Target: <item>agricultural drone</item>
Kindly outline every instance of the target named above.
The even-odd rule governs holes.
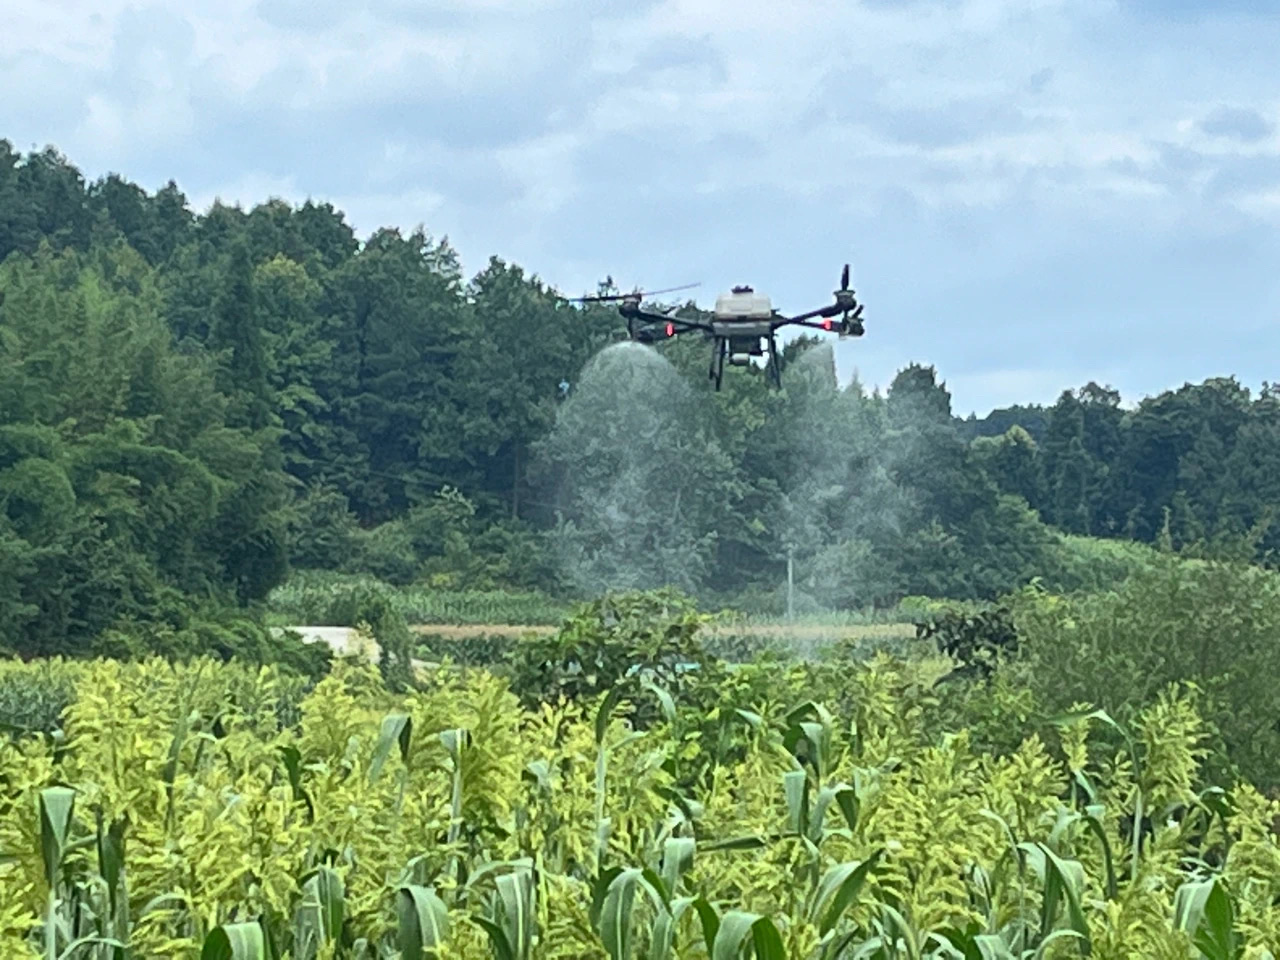
[[[849,267],[846,263],[841,275],[840,288],[834,291],[835,303],[791,317],[781,315],[773,308],[770,298],[753,290],[750,286],[737,286],[718,297],[710,320],[677,317],[674,310],[662,313],[644,309],[641,304],[644,297],[698,286],[693,284],[656,291],[590,296],[575,298],[575,302],[618,302],[618,311],[626,320],[629,339],[645,344],[653,344],[687,333],[696,332],[713,341],[709,376],[718,392],[721,386],[726,358],[731,366],[747,366],[753,357],[767,356],[766,373],[773,387],[781,387],[781,370],[775,333],[782,327],[793,325],[829,332],[836,332],[841,336],[863,336],[862,307],[849,287]]]

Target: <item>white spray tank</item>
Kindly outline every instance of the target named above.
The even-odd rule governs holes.
[[[774,312],[768,296],[754,292],[750,286],[733,287],[732,292],[720,294],[717,298],[715,308],[716,318],[720,320],[769,320]]]

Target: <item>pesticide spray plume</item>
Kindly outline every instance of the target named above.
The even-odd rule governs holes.
[[[930,384],[908,383],[888,398],[867,394],[856,380],[841,389],[831,347],[823,342],[792,354],[782,392],[773,393],[761,379],[722,396],[698,386],[655,348],[627,341],[602,349],[585,365],[569,397],[559,404],[555,426],[533,452],[544,479],[544,498],[556,504],[550,546],[564,583],[586,597],[612,590],[673,586],[715,602],[775,615],[824,614],[833,625],[848,617],[830,616],[895,601],[905,528],[919,526],[912,473],[927,457],[939,423]],[[815,630],[812,623],[791,641],[792,653],[803,657],[847,634],[839,625]]]
[[[627,340],[605,348],[587,363],[572,396],[561,405],[553,431],[537,453],[552,469],[558,518],[552,537],[555,557],[564,581],[588,595],[619,589],[648,589],[671,585],[695,593],[707,573],[717,537],[707,515],[706,470],[732,468],[725,460],[706,448],[702,431],[690,428],[694,421],[694,391],[670,362],[654,349]]]

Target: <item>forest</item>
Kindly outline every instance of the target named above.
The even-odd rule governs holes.
[[[803,609],[866,609],[890,606],[906,596],[988,599],[1035,579],[1066,589],[1106,582],[1160,543],[1175,549],[1225,543],[1265,564],[1277,542],[1270,515],[1280,499],[1280,392],[1266,384],[1257,396],[1229,377],[1187,385],[1124,407],[1117,392],[1095,383],[1064,390],[1054,406],[999,409],[980,419],[956,416],[940,372],[908,361],[884,393],[837,382],[829,348],[804,338],[786,346],[786,390],[772,393],[757,370],[736,371],[717,395],[706,381],[702,345],[678,342],[642,360],[616,345],[622,326],[607,306],[574,304],[536,275],[496,257],[469,278],[446,241],[387,227],[361,241],[331,204],[267,199],[248,210],[219,203],[197,214],[174,181],[151,193],[115,173],[92,182],[54,148],[23,154],[0,142],[0,636],[29,654],[121,648],[241,615],[300,569],[369,573],[390,584],[533,591],[579,599],[606,590],[674,585],[708,601],[779,613],[789,557]],[[890,319],[874,335],[892,337]]]

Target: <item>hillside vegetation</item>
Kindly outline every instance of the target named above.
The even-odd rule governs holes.
[[[785,609],[786,560],[792,559],[798,613],[890,608],[909,595],[989,600],[1038,578],[1048,589],[1104,589],[1148,563],[1151,545],[1221,545],[1251,533],[1250,559],[1266,563],[1276,538],[1268,523],[1280,496],[1277,394],[1268,387],[1255,398],[1232,380],[1213,380],[1147,399],[1130,411],[1097,384],[1066,393],[1052,409],[1015,408],[979,421],[959,421],[936,370],[909,363],[883,394],[836,382],[830,351],[807,340],[788,345],[784,392],[769,392],[758,370],[734,370],[720,395],[709,391],[702,343],[673,343],[664,352],[603,350],[622,330],[611,309],[569,304],[541,279],[496,258],[468,277],[449,246],[426,233],[381,229],[362,241],[332,205],[268,200],[247,210],[220,204],[196,214],[175,183],[150,193],[115,174],[90,183],[54,149],[22,154],[0,140],[0,646],[27,655],[238,652],[261,660],[260,605],[297,570],[368,576],[418,591],[430,619],[449,618],[447,594],[524,595],[531,619],[607,590],[677,586],[709,604],[775,617]],[[868,336],[892,338],[892,319],[872,320]]]

